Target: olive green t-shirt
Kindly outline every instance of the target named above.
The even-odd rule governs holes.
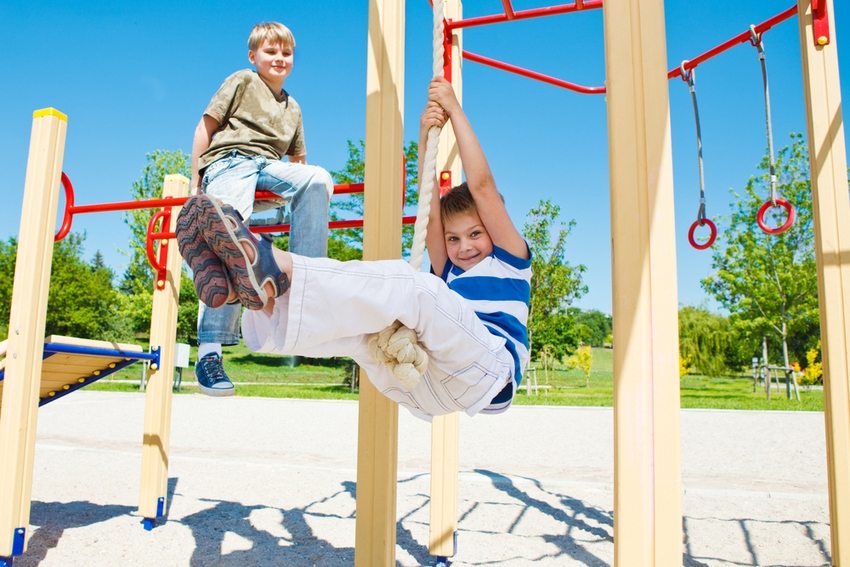
[[[228,77],[210,101],[205,113],[219,122],[219,128],[215,133],[208,149],[199,157],[199,171],[235,150],[250,156],[260,155],[278,161],[286,155],[297,156],[306,155],[301,109],[297,102],[285,91],[276,94],[253,70],[241,70]]]

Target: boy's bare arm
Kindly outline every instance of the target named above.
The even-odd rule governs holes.
[[[442,78],[434,78],[429,88],[429,99],[437,102],[443,107],[451,120],[467,182],[477,207],[479,215],[492,241],[495,245],[520,258],[528,259],[528,249],[525,241],[513,223],[497,190],[496,184],[485,155],[471,125],[455,95],[451,84]]]
[[[292,163],[296,163],[307,164],[306,155],[302,155],[296,156],[290,155],[286,157],[288,157],[288,161]]]
[[[442,222],[441,218],[439,185],[435,174],[433,181],[429,216],[427,228],[426,241],[430,261],[434,272],[437,276],[441,276],[445,265],[448,259]],[[424,165],[428,134],[431,127],[443,127],[447,118],[442,108],[436,102],[429,102],[420,119],[419,154],[419,165],[420,187],[423,185]]]
[[[200,191],[200,186],[201,182],[198,171],[199,161],[199,156],[209,148],[213,135],[220,125],[219,121],[207,114],[204,114],[195,130],[192,147],[191,163],[192,169],[191,173],[190,194],[198,194]]]

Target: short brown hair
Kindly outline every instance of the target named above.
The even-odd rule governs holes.
[[[450,219],[460,214],[472,212],[477,213],[477,208],[473,197],[466,182],[464,182],[453,188],[441,197],[440,204],[440,210],[442,223],[444,224]]]
[[[255,25],[249,36],[248,43],[249,50],[256,51],[267,41],[271,44],[276,45],[281,45],[295,48],[295,40],[293,34],[287,27],[280,23],[276,22],[269,22]]]

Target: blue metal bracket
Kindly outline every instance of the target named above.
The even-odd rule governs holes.
[[[160,357],[162,351],[161,347],[157,346],[150,346],[150,353],[152,356],[151,368],[155,370],[161,367],[161,355]]]
[[[13,558],[11,557],[0,557],[0,567],[12,567],[13,563]]]
[[[146,531],[152,531],[153,529],[156,525],[156,519],[154,518],[144,518],[143,521],[143,526]]]
[[[26,528],[20,527],[14,529],[12,549],[12,556],[22,555],[24,551],[25,546],[26,534]]]
[[[159,497],[157,503],[157,510],[156,515],[157,517],[161,517],[163,516],[164,506],[164,497]]]
[[[447,557],[438,556],[435,565],[435,567],[448,567],[449,565],[449,561]]]

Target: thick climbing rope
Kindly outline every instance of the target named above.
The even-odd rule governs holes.
[[[379,333],[371,335],[368,340],[368,348],[373,359],[391,368],[395,377],[407,387],[414,388],[418,383],[428,364],[428,355],[418,343],[417,334],[397,321]],[[436,165],[440,131],[439,127],[431,127],[428,132],[422,170],[419,174],[418,208],[411,251],[410,264],[415,270],[420,270],[423,259],[431,201],[436,179]],[[436,0],[433,4],[433,76],[443,78],[443,67],[444,51],[443,43],[444,23],[444,11],[443,0]]]

